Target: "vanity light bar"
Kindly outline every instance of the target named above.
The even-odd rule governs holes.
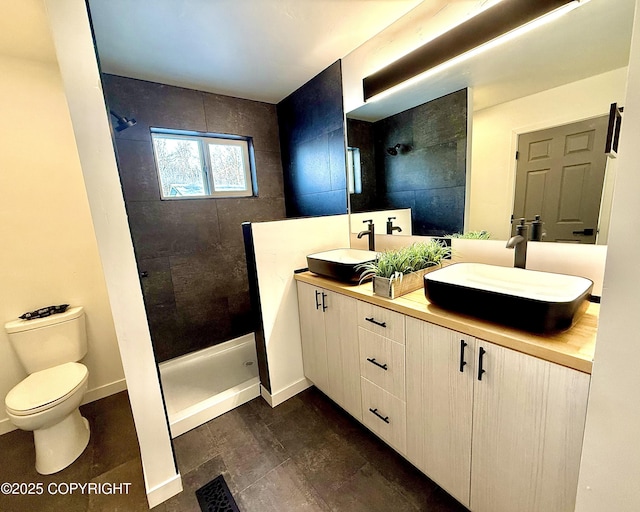
[[[378,99],[415,82],[469,58],[477,54],[551,20],[590,0],[503,0],[404,56],[387,66],[363,79],[364,100]]]

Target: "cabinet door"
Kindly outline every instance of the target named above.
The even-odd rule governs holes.
[[[300,322],[304,375],[320,389],[329,394],[326,336],[324,316],[322,303],[323,297],[321,293],[325,293],[325,306],[326,304],[326,292],[319,288],[298,281],[297,286]]]
[[[482,341],[478,340],[478,352],[484,349],[482,381],[475,381],[474,394],[473,460],[472,466],[471,509],[476,512],[573,512],[574,508],[590,378],[589,375]]]
[[[415,465],[464,505],[469,505],[473,395],[475,365],[474,351],[475,339],[435,325],[407,317],[406,321],[407,431],[407,456]]]
[[[361,421],[362,413],[360,374],[357,323],[357,301],[349,297],[329,291],[324,291],[325,295],[324,300],[325,307],[324,320],[328,369],[328,385],[327,394],[348,412]]]

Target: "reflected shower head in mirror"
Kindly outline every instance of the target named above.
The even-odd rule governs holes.
[[[131,118],[131,119],[126,118],[119,115],[117,113],[110,109],[110,114],[115,117],[118,123],[114,128],[116,132],[120,132],[130,127],[135,125],[137,123],[135,119]]]
[[[405,153],[411,150],[411,146],[402,144],[396,144],[395,146],[387,148],[386,151],[389,155],[394,156],[398,155],[398,153]]]

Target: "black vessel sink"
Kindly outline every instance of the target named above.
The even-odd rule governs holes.
[[[354,283],[358,283],[362,272],[355,269],[360,265],[364,263],[376,260],[377,253],[373,251],[345,248],[342,248],[313,254],[307,256],[307,265],[310,271],[319,275],[345,282]]]
[[[430,302],[441,307],[518,328],[538,333],[548,333],[570,328],[586,309],[593,285],[592,281],[582,277],[475,263],[457,263],[425,275],[424,280],[425,295]]]

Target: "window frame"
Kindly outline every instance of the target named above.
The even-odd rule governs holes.
[[[177,130],[151,127],[150,131],[152,148],[154,156],[155,171],[157,176],[161,200],[183,200],[192,199],[257,197],[257,184],[255,170],[255,163],[252,138],[247,136]],[[171,139],[189,140],[197,142],[202,169],[201,170],[205,193],[200,195],[183,195],[169,196],[164,194],[162,178],[154,139],[155,137]],[[244,176],[246,188],[242,190],[216,190],[208,147],[210,144],[240,147],[244,170]]]

